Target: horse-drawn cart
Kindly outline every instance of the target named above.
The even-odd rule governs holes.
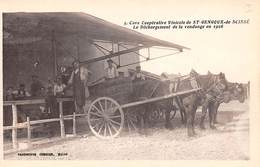
[[[140,97],[140,92],[148,90],[145,88],[150,86],[152,81],[148,80],[136,82],[132,82],[129,77],[124,77],[115,79],[106,81],[101,83],[90,86],[90,91],[92,102],[88,109],[88,118],[87,116],[89,126],[94,135],[100,138],[104,139],[113,138],[119,135],[122,130],[126,125],[130,130],[130,126],[135,128],[135,123],[132,119],[134,115],[132,113],[135,107],[139,107],[147,104],[152,105],[155,103],[165,100],[173,99],[174,97],[194,93],[201,89],[193,89],[185,91],[173,93],[169,93],[155,96],[151,95],[158,89],[159,91],[159,84],[165,81],[157,81],[149,90],[151,90],[150,92],[146,92],[150,95],[145,98]],[[138,93],[139,99],[132,97]],[[167,90],[170,88],[166,88]]]

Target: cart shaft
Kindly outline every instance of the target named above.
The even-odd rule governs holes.
[[[182,95],[183,95],[195,92],[201,90],[201,88],[196,88],[198,89],[194,89],[180,92],[175,93],[171,93],[171,94],[159,97],[152,98],[145,100],[129,103],[125,104],[121,106],[122,109],[136,106],[144,104],[158,101],[167,99]]]

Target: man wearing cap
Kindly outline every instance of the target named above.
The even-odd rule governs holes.
[[[116,67],[113,66],[113,62],[110,58],[108,61],[107,59],[108,67],[106,69],[106,79],[113,79],[117,77],[118,75],[118,73]]]
[[[84,108],[86,98],[89,97],[89,93],[87,85],[88,75],[90,73],[91,73],[86,67],[80,66],[79,61],[77,60],[73,62],[73,67],[74,69],[68,82],[68,84],[72,84],[73,88],[73,92],[76,106],[76,111],[79,112],[83,112],[83,106]]]
[[[133,82],[138,81],[145,80],[145,76],[141,73],[141,66],[136,66],[136,71],[134,75],[133,75],[131,79],[133,80],[131,81],[135,81]]]

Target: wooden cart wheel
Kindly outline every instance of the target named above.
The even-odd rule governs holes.
[[[124,115],[123,111],[121,107],[116,101],[111,98],[105,97],[100,97],[91,103],[91,104],[88,111],[88,123],[91,130],[95,135],[96,136],[103,139],[108,139],[113,138],[119,135],[123,128],[124,124]]]
[[[138,130],[137,125],[138,123],[135,111],[131,110],[129,110],[124,113],[125,115],[125,126],[124,126],[127,131],[130,132]]]

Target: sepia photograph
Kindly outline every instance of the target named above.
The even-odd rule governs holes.
[[[22,2],[3,3],[6,10],[2,10],[2,110],[1,135],[3,140],[2,152],[4,160],[233,160],[247,162],[251,160],[252,111],[255,94],[252,90],[258,85],[254,78],[259,69],[259,44],[256,36],[260,33],[256,12],[259,7],[259,2],[246,0],[230,1],[174,1],[163,0],[154,2],[145,0],[129,2],[121,1],[109,3],[82,1],[76,5],[67,3],[63,8],[59,1],[52,3],[48,1],[38,10],[39,4],[26,7],[9,8],[11,4],[19,6]]]

